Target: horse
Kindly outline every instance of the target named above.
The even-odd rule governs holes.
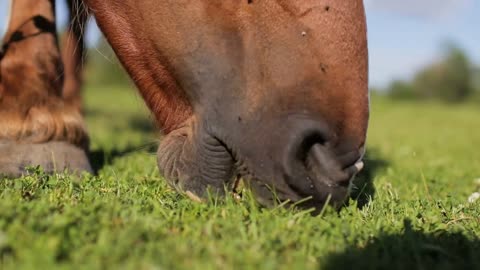
[[[41,165],[48,174],[67,170],[74,172],[92,172],[87,156],[89,140],[82,114],[82,64],[85,56],[83,30],[86,20],[92,15],[155,118],[164,138],[159,142],[157,161],[161,174],[173,188],[195,200],[202,200],[211,194],[222,196],[234,190],[241,178],[262,205],[271,205],[278,201],[295,203],[307,200],[309,206],[320,207],[327,203],[340,206],[347,197],[354,177],[362,169],[369,115],[367,28],[363,0],[262,0],[122,0],[67,0],[70,16],[68,31],[60,42],[56,29],[55,0],[11,0],[11,14],[0,57],[0,174],[12,178],[24,175],[28,165]]]

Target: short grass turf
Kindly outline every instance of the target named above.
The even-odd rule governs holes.
[[[0,269],[476,269],[480,269],[480,201],[469,203],[467,197],[480,188],[473,181],[480,176],[480,105],[449,106],[438,104],[392,102],[381,98],[373,98],[366,169],[359,179],[353,201],[338,213],[327,207],[319,216],[311,216],[309,212],[281,208],[265,209],[258,206],[247,192],[240,202],[229,197],[224,201],[213,200],[204,204],[195,203],[171,190],[159,175],[155,162],[155,143],[158,139],[142,101],[134,91],[125,87],[89,87],[86,96],[87,123],[91,133],[94,166],[99,175],[78,177],[66,175],[47,176],[34,167],[31,175],[20,179],[0,181]]]

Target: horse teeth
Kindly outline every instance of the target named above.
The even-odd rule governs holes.
[[[364,167],[364,162],[362,161],[355,163],[355,165],[354,165],[358,172],[362,170]]]

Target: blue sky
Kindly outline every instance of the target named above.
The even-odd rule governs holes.
[[[441,56],[441,44],[448,39],[456,42],[467,51],[476,64],[480,64],[480,0],[365,0],[367,14],[370,58],[370,82],[372,86],[384,86],[394,79],[407,79],[418,70]],[[0,0],[0,34],[5,28],[9,1]],[[88,35],[89,44],[93,44],[99,35],[97,30],[89,30]],[[58,14],[61,22],[65,21],[65,15],[63,1],[59,1]]]

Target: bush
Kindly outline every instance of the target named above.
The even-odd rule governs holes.
[[[413,89],[412,85],[405,81],[399,80],[394,80],[389,86],[389,94],[392,98],[399,99],[414,99],[415,97],[414,89]]]
[[[449,102],[456,102],[463,101],[471,97],[474,92],[472,76],[473,70],[467,56],[461,49],[452,45],[448,45],[444,59],[439,62],[432,65],[419,73],[415,78],[413,82],[413,87],[419,97],[426,98],[434,98]]]

